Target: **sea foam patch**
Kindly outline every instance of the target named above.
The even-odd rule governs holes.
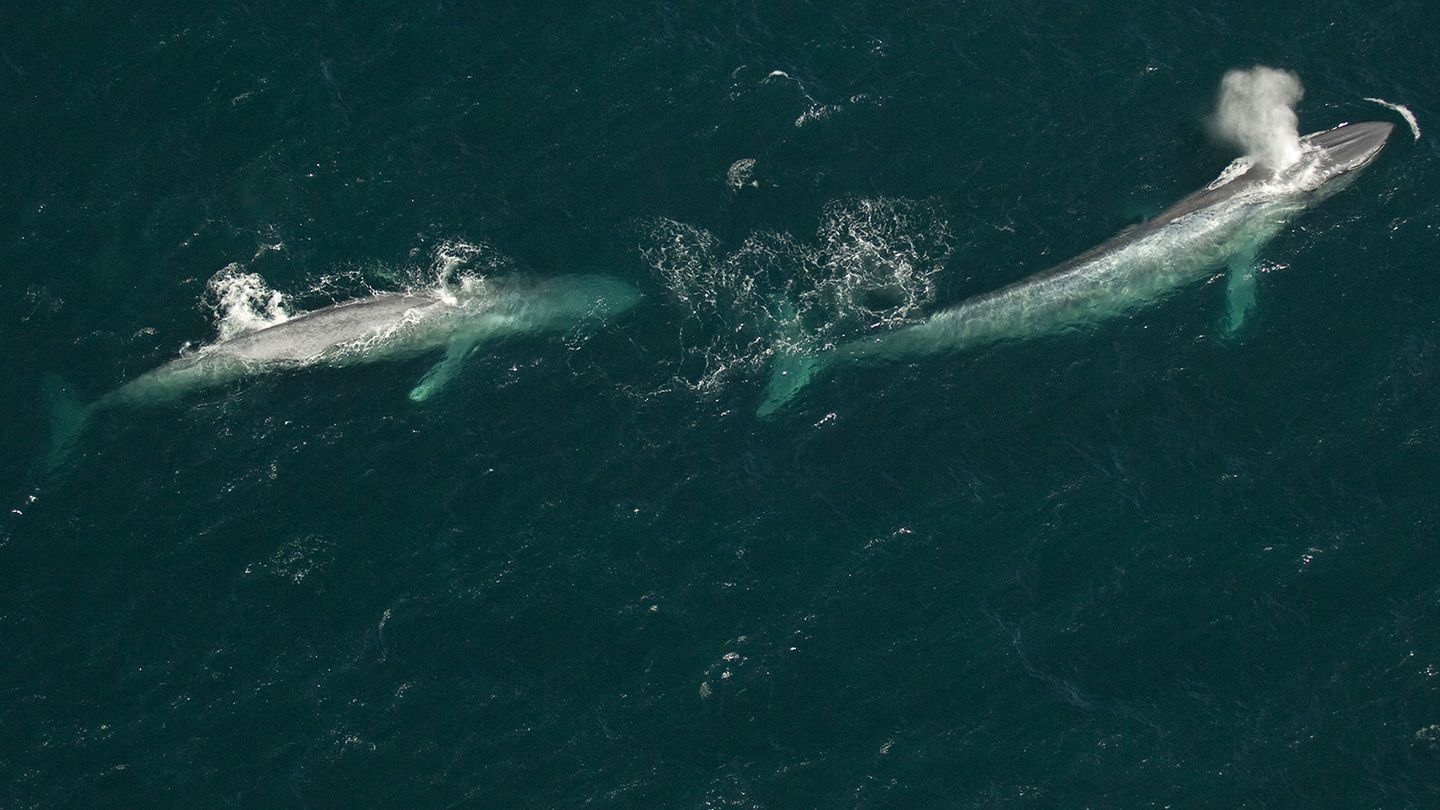
[[[891,328],[916,321],[935,298],[937,277],[953,250],[954,235],[935,204],[895,198],[843,199],[825,206],[813,238],[798,238],[790,233],[766,231],[751,234],[730,250],[710,230],[664,218],[647,222],[640,252],[673,300],[684,308],[684,334],[675,379],[686,388],[701,392],[713,392],[734,376],[748,376],[765,367],[775,350],[820,349],[876,328]]]

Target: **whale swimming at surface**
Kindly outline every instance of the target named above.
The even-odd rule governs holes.
[[[1383,122],[1362,122],[1343,125],[1299,138],[1299,159],[1279,170],[1249,157],[1235,160],[1216,180],[1147,221],[1054,268],[937,313],[922,322],[879,335],[862,338],[820,352],[779,354],[757,412],[762,418],[778,412],[817,375],[842,361],[890,360],[946,351],[960,351],[1000,342],[1050,334],[1125,314],[1228,265],[1226,330],[1238,330],[1255,301],[1255,253],[1297,214],[1341,189],[1382,150],[1394,125]]]
[[[411,401],[429,400],[457,375],[466,356],[483,343],[515,335],[591,327],[635,306],[640,294],[629,284],[607,276],[590,275],[535,279],[520,276],[466,280],[454,287],[425,293],[382,293],[306,312],[266,327],[198,348],[138,377],[86,406],[72,400],[56,380],[48,384],[54,422],[50,467],[60,462],[91,416],[99,409],[163,403],[200,389],[223,385],[255,373],[323,365],[339,366],[413,357],[444,348],[444,357],[428,370],[409,393]]]

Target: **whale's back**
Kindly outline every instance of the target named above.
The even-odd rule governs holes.
[[[397,293],[386,293],[305,313],[278,324],[213,345],[204,351],[254,362],[302,362],[316,358],[338,347],[378,337],[417,317],[440,302],[439,298]]]

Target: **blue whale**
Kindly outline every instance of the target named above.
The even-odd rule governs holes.
[[[413,386],[408,398],[418,402],[431,398],[456,376],[466,356],[483,343],[515,335],[591,327],[635,306],[641,296],[630,284],[607,276],[583,275],[541,279],[518,277],[469,279],[459,285],[426,293],[382,293],[306,312],[270,326],[201,347],[137,377],[90,404],[81,405],[56,378],[45,384],[52,407],[52,445],[48,461],[52,468],[62,460],[93,414],[103,408],[151,405],[171,401],[193,391],[223,385],[253,374],[321,365],[341,366],[412,357],[443,349],[445,355]]]
[[[1340,190],[1381,152],[1394,126],[1384,122],[1362,122],[1343,125],[1300,138],[1300,160],[1279,170],[1245,157],[1235,161],[1215,180],[1158,215],[1053,268],[939,312],[920,323],[846,343],[819,352],[779,354],[757,413],[763,417],[777,413],[817,375],[844,361],[891,360],[1046,335],[1101,322],[1155,302],[1172,292],[1228,265],[1226,330],[1238,330],[1253,306],[1256,286],[1254,264],[1257,251],[1302,211]]]

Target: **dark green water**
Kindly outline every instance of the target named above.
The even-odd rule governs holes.
[[[816,334],[839,339],[924,314],[1047,268],[1208,182],[1233,156],[1204,133],[1221,73],[1259,62],[1295,70],[1306,84],[1301,130],[1395,115],[1363,98],[1389,98],[1440,130],[1440,16],[1429,3],[1058,4],[665,3],[554,8],[531,4],[14,4],[0,13],[0,345],[4,345],[0,546],[0,806],[837,807],[1435,807],[1440,787],[1440,148],[1400,126],[1374,167],[1266,247],[1258,316],[1241,341],[1221,340],[1222,278],[1096,330],[980,352],[839,371],[770,423],[754,418],[772,345],[763,308],[789,294]],[[100,412],[65,466],[48,474],[43,379],[60,373],[88,400],[216,335],[219,273],[278,290],[293,310],[454,273],[610,273],[642,288],[645,303],[595,336],[533,336],[487,347],[449,390],[421,408],[404,396],[434,358],[259,377],[162,407]]]

